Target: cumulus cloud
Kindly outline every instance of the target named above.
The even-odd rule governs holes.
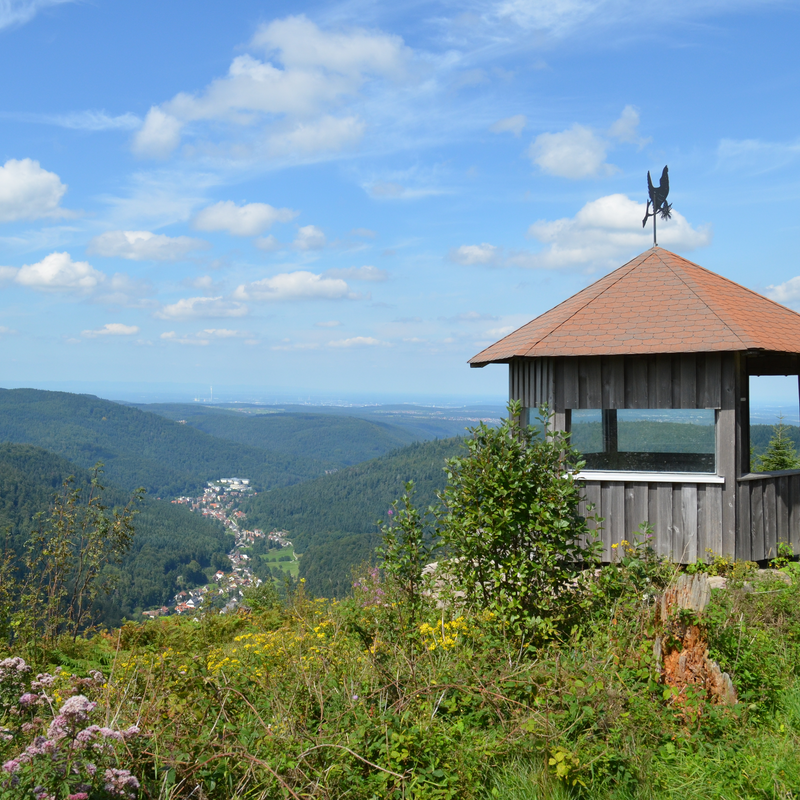
[[[70,212],[61,208],[59,204],[67,188],[56,174],[42,169],[38,161],[26,158],[21,160],[9,159],[0,169],[0,222],[7,222],[45,218],[59,218],[70,216]]]
[[[377,282],[387,281],[388,277],[388,273],[384,270],[368,265],[368,266],[344,268],[334,268],[329,270],[324,273],[324,277],[339,278],[346,280],[355,280]]]
[[[270,236],[256,238],[254,241],[255,246],[259,249],[266,252],[273,252],[280,249],[284,246],[274,235],[268,235]]]
[[[800,277],[794,277],[785,282],[777,285],[769,285],[766,290],[766,295],[777,302],[788,306],[797,307],[800,302]]]
[[[645,204],[634,201],[622,194],[612,194],[587,203],[574,217],[550,221],[539,221],[530,226],[528,234],[547,246],[541,253],[519,253],[510,255],[506,264],[532,268],[559,269],[585,265],[606,266],[618,265],[619,259],[646,249],[653,243],[650,229],[642,229],[641,221],[645,213]],[[659,243],[668,248],[687,251],[710,244],[712,234],[709,226],[693,227],[679,212],[673,211],[671,220],[658,222]]]
[[[531,145],[528,152],[531,159],[545,172],[556,176],[577,179],[612,174],[617,168],[605,163],[607,144],[590,129],[581,125],[575,124],[568,130],[558,133],[544,133],[538,136]]]
[[[178,261],[193,251],[209,248],[210,244],[206,241],[185,236],[171,237],[146,231],[111,231],[95,237],[88,243],[87,252],[91,255],[97,255],[109,257],[118,257],[130,260]]]
[[[299,156],[336,152],[350,148],[359,142],[363,136],[366,127],[364,122],[354,116],[338,118],[327,115],[312,122],[299,122],[287,130],[277,130],[268,136],[266,142],[266,150],[268,155],[275,157],[292,155]]]
[[[143,158],[166,159],[180,143],[182,124],[180,120],[157,107],[151,107],[142,126],[135,134],[132,149],[135,154]]]
[[[67,252],[58,253],[54,252],[35,264],[25,265],[18,269],[11,267],[0,267],[0,278],[38,291],[74,291],[86,293],[93,290],[106,280],[106,275],[95,269],[87,262],[74,262]]]
[[[299,212],[286,208],[276,208],[266,203],[252,203],[238,206],[232,201],[222,201],[206,208],[199,212],[193,222],[193,227],[198,230],[209,231],[224,231],[237,236],[258,236],[278,222],[288,222],[295,218]]]
[[[609,130],[609,135],[623,142],[641,144],[643,143],[638,134],[638,128],[640,121],[639,113],[632,105],[626,105],[622,112],[620,117],[612,124]]]
[[[247,284],[239,285],[233,296],[240,300],[273,301],[284,301],[314,299],[341,299],[354,297],[345,281],[301,270],[290,273],[283,273]]]
[[[131,326],[120,323],[108,323],[99,329],[93,330],[84,330],[81,335],[87,338],[94,338],[102,336],[128,336],[137,334],[140,330],[138,326]]]
[[[520,136],[527,123],[527,117],[521,113],[513,116],[499,120],[489,127],[489,131],[493,133],[503,133],[507,132],[512,133],[516,138]]]
[[[335,340],[328,342],[328,347],[337,348],[347,348],[369,346],[388,346],[388,343],[384,342],[372,337],[366,337],[361,336],[338,340]]]
[[[463,245],[457,248],[451,249],[448,255],[449,260],[459,264],[470,266],[473,265],[479,265],[490,266],[499,263],[502,252],[500,247],[487,243],[483,243],[478,245]]]
[[[163,319],[221,318],[230,317],[241,317],[247,314],[247,307],[240,302],[225,300],[222,296],[216,297],[202,297],[184,298],[173,304],[164,305],[155,315]]]
[[[219,121],[234,125],[251,126],[263,121],[267,126],[266,147],[271,154],[294,153],[307,154],[349,146],[363,135],[363,124],[355,116],[334,117],[329,112],[347,98],[355,98],[365,81],[375,78],[396,80],[406,74],[410,53],[399,37],[359,29],[342,32],[324,31],[301,14],[261,25],[250,43],[249,52],[234,58],[226,76],[214,80],[199,94],[180,93],[171,100],[151,110],[134,140],[134,150],[142,156],[165,157],[179,145],[182,126],[189,122]]]
[[[606,162],[607,152],[611,145],[608,139],[586,126],[574,124],[570,129],[557,133],[543,133],[534,140],[528,150],[529,157],[543,172],[560,177],[575,179],[591,178],[611,175],[618,171],[617,167]],[[609,128],[608,135],[622,142],[642,144],[646,141],[638,137],[639,114],[633,106],[628,105],[624,108],[620,117]]]
[[[326,238],[324,232],[318,227],[314,225],[308,225],[299,228],[293,246],[300,250],[314,250],[323,248],[326,243]]]
[[[492,315],[473,311],[469,311],[448,318],[440,317],[441,320],[453,323],[468,322],[475,322],[496,321],[499,317]]]

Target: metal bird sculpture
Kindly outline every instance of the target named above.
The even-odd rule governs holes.
[[[654,246],[657,246],[656,235],[656,216],[660,214],[661,218],[665,220],[670,219],[671,215],[672,205],[667,202],[667,197],[669,193],[669,181],[668,166],[665,166],[662,172],[660,183],[658,187],[654,187],[649,170],[647,174],[648,193],[649,197],[647,202],[646,213],[641,225],[644,227],[650,217],[653,217],[654,223]]]

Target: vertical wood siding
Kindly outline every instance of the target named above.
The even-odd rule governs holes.
[[[738,555],[742,545],[736,537],[736,467],[739,450],[737,439],[737,399],[741,391],[742,369],[738,354],[702,354],[515,359],[509,365],[510,398],[520,400],[524,408],[535,409],[546,403],[555,414],[554,423],[557,430],[565,427],[568,409],[685,409],[712,408],[717,410],[717,473],[725,477],[725,484],[610,482],[586,482],[581,512],[587,515],[592,504],[594,513],[604,518],[602,533],[603,560],[610,561],[615,552],[613,545],[630,539],[644,521],[653,526],[656,552],[685,564],[712,553]],[[792,505],[788,499],[780,509],[776,499],[772,515],[777,523],[791,529]],[[800,523],[800,513],[795,512],[795,531]],[[800,475],[795,496],[800,503]]]
[[[800,473],[794,471],[754,477],[745,477],[739,481],[739,516],[740,526],[736,557],[758,561],[774,558],[777,554],[777,544],[781,541],[791,544],[795,552],[800,552]]]
[[[509,399],[519,399],[524,407],[536,408],[546,403],[556,413],[570,409],[623,408],[647,409],[690,408],[734,408],[735,354],[703,354],[515,359],[509,363]],[[730,399],[730,405],[725,404],[724,399]]]

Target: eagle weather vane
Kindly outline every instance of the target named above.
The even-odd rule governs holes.
[[[654,187],[651,177],[650,172],[647,173],[647,181],[649,198],[647,202],[646,213],[641,225],[644,227],[651,216],[653,219],[653,236],[654,246],[657,246],[656,218],[660,214],[661,218],[665,220],[670,219],[671,216],[672,204],[667,203],[667,197],[669,193],[669,181],[668,166],[665,166],[662,172],[659,187]]]

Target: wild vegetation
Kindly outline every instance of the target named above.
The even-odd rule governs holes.
[[[181,588],[207,582],[209,573],[230,567],[227,554],[233,540],[220,523],[189,512],[186,508],[144,497],[136,504],[135,533],[124,552],[120,564],[105,564],[102,579],[113,578],[110,593],[97,595],[93,600],[92,609],[94,619],[110,626],[121,624],[124,618],[130,619],[143,609],[163,604]],[[80,490],[84,495],[84,503],[91,488],[92,474],[54,454],[32,445],[0,444],[0,533],[3,537],[3,551],[21,579],[28,573],[25,564],[26,543],[41,524],[40,514],[47,514],[52,505],[54,495],[60,492],[65,481],[72,475],[71,490]],[[106,484],[102,475],[105,487],[101,502],[111,510],[124,508],[131,499],[131,493]]]
[[[658,559],[643,536],[618,548],[615,563],[596,569],[584,524],[574,513],[573,479],[564,472],[566,445],[521,437],[510,423],[496,433],[478,432],[467,456],[450,462],[450,498],[478,493],[490,510],[483,524],[494,528],[487,542],[464,536],[451,504],[426,519],[409,494],[387,512],[381,565],[355,571],[351,595],[338,601],[309,598],[303,583],[281,603],[270,583],[248,595],[249,613],[131,623],[89,639],[61,637],[51,650],[21,639],[11,643],[0,665],[0,798],[253,798],[687,798],[789,798],[800,796],[800,571],[784,547],[779,571],[760,578],[753,566],[720,559],[695,569],[727,574],[728,584],[702,613],[681,613],[672,628],[664,626],[658,597],[675,577],[677,567]],[[701,683],[675,688],[665,684],[653,645],[658,635],[667,651],[678,632],[693,628],[738,690],[738,704],[719,704]],[[479,551],[490,567],[483,580],[496,581],[508,602],[494,605],[464,567]],[[519,580],[500,569],[512,534],[520,551],[541,556]],[[506,515],[502,502],[534,448],[543,482],[516,488]],[[436,534],[450,546],[433,572],[424,568],[437,546]],[[491,451],[493,473],[479,486],[476,465]],[[545,590],[531,595],[529,583],[561,592],[558,603]]]
[[[292,541],[301,555],[299,576],[305,578],[308,590],[314,594],[332,597],[344,596],[350,589],[349,575],[353,566],[374,558],[375,550],[381,539],[377,521],[385,518],[392,502],[402,494],[406,483],[413,479],[417,493],[417,502],[426,507],[436,502],[436,494],[445,487],[446,477],[443,467],[445,460],[463,450],[463,439],[447,439],[413,444],[379,458],[349,467],[294,487],[263,493],[243,504],[250,525],[267,530],[276,528],[290,531]]]

